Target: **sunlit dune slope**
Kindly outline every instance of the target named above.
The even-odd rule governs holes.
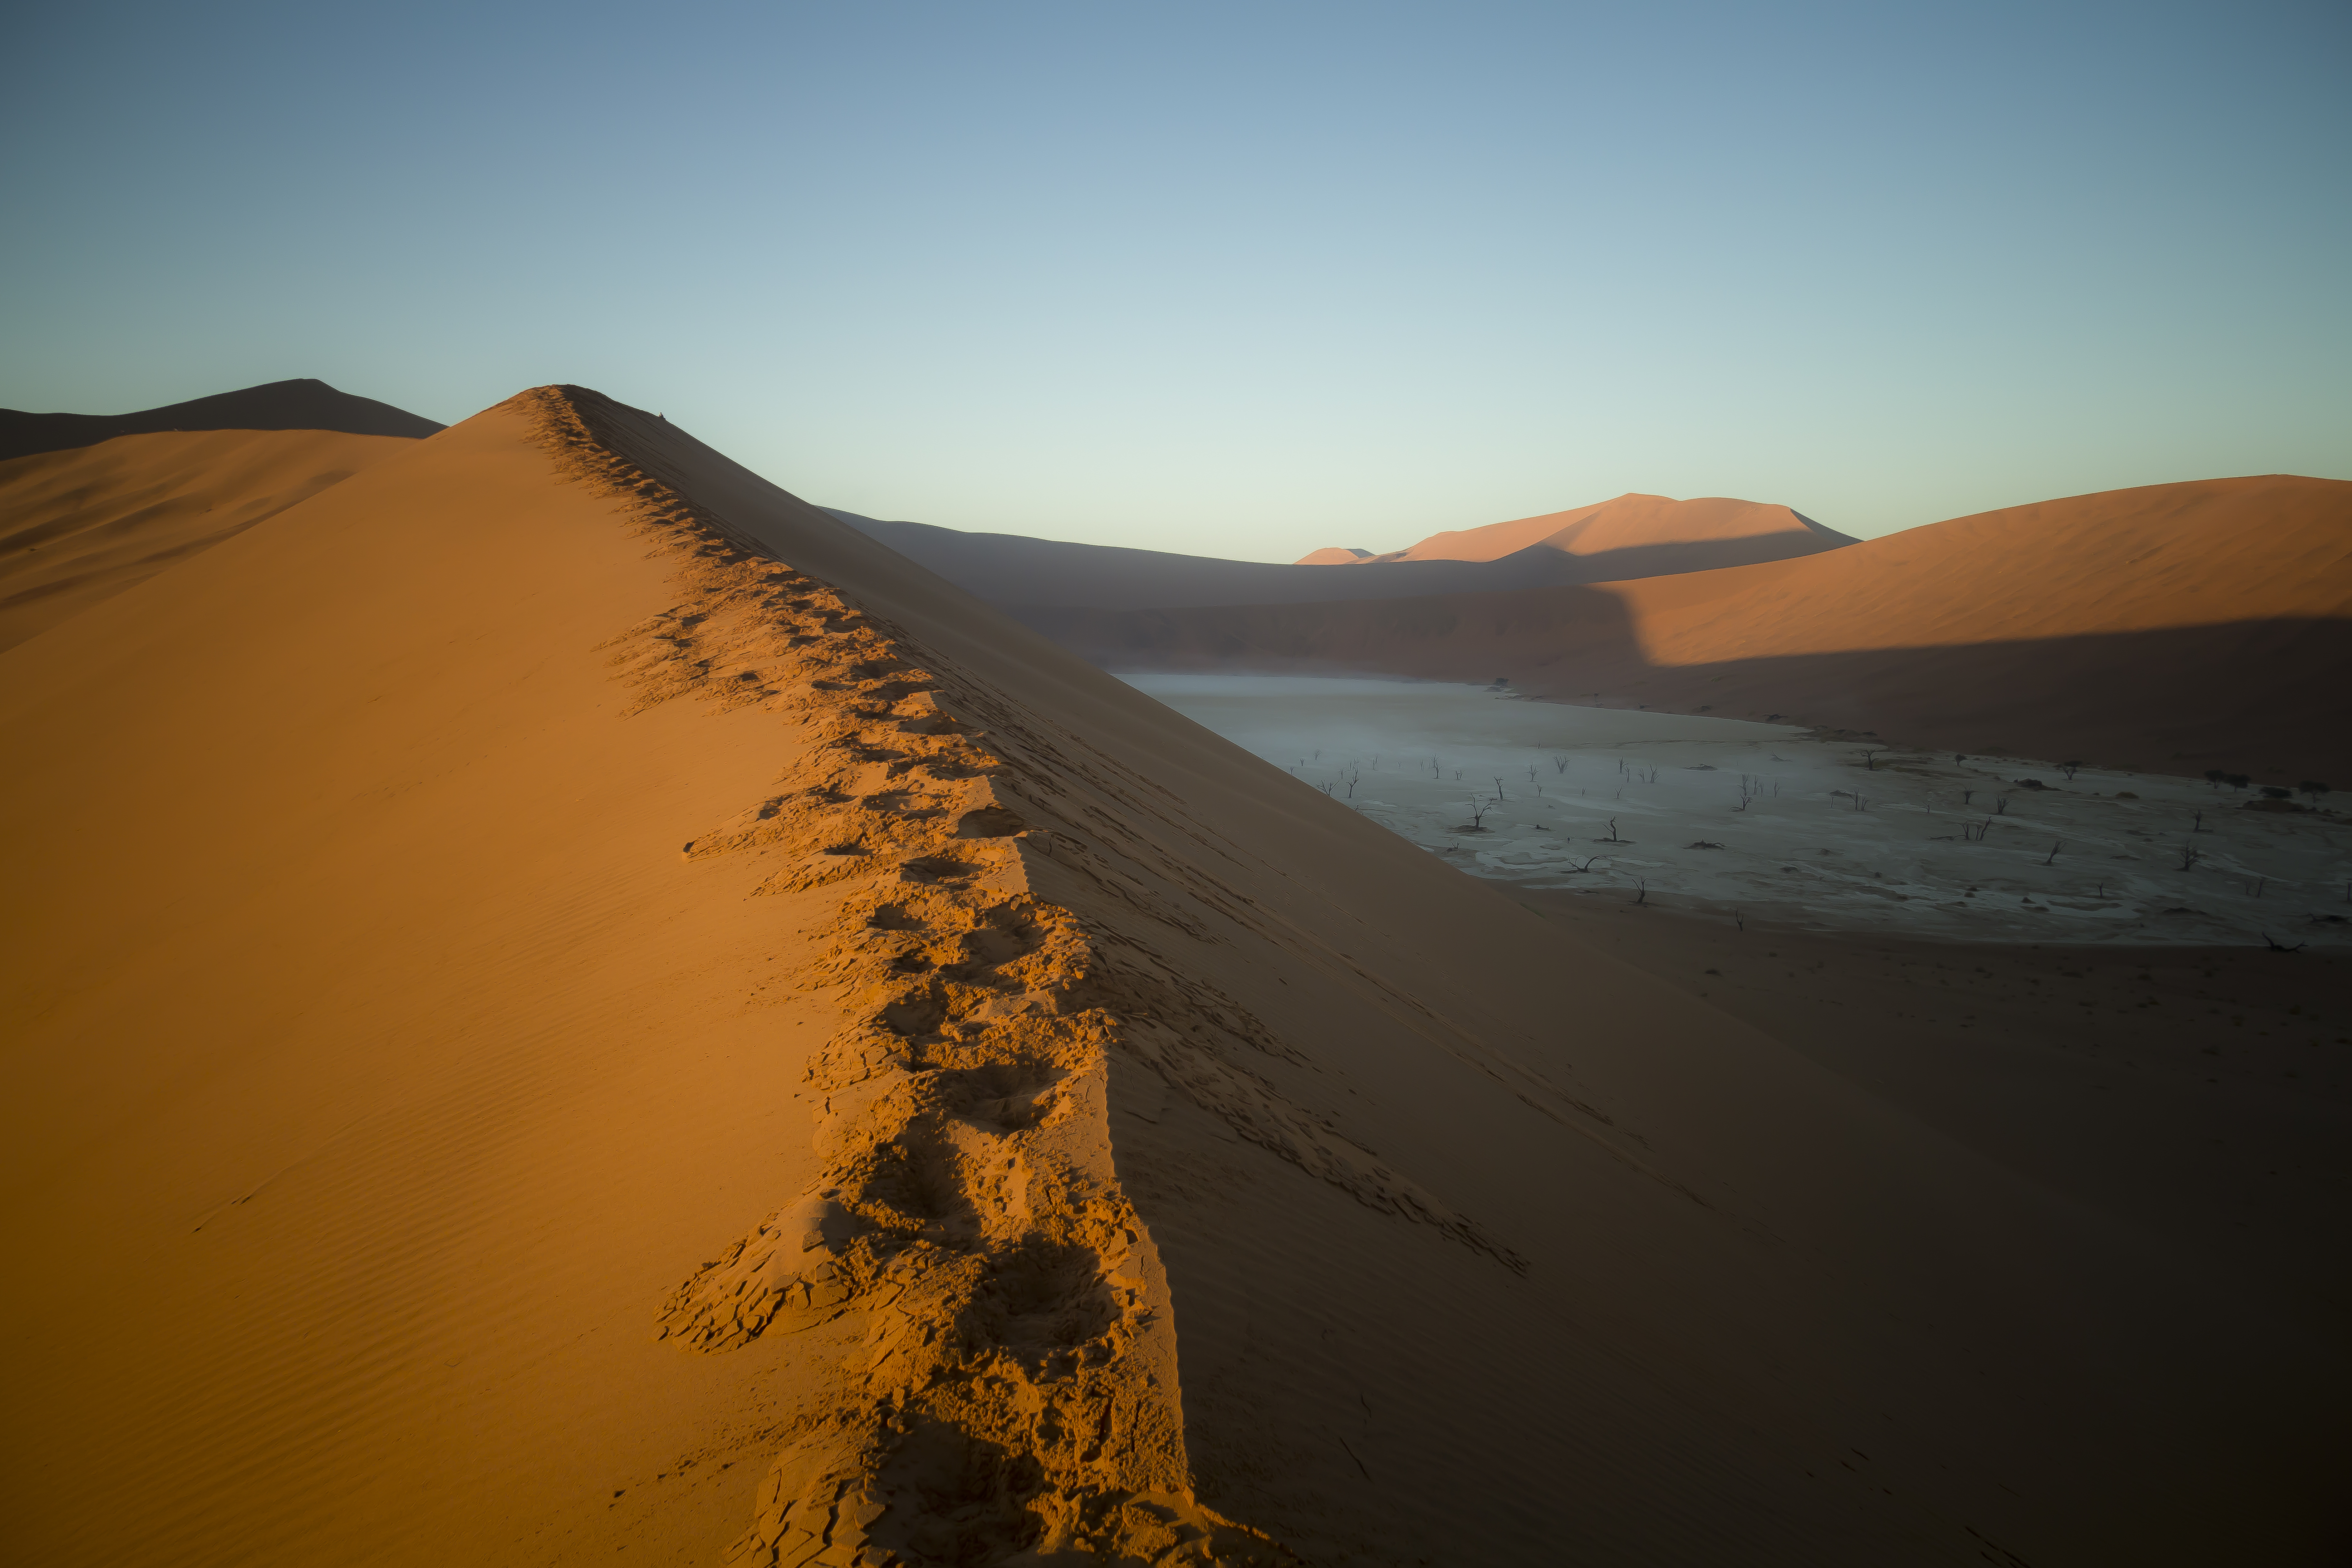
[[[1031,625],[1110,666],[1377,671],[1482,682],[1504,675],[1530,693],[1760,717],[1774,714],[1972,752],[1992,750],[2189,773],[2221,764],[2295,779],[2352,776],[2352,731],[2339,722],[2341,671],[2352,664],[2352,483],[2273,475],[2107,491],[1964,518],[1794,560],[1599,585],[1348,605],[1246,606],[1119,616],[1024,614]]]
[[[180,561],[210,547],[414,443],[407,439],[318,430],[225,430],[117,437],[96,445],[0,461],[0,649],[9,647]]]
[[[1622,584],[1611,588],[1642,628],[1645,649],[1661,664],[1694,664],[1759,652],[1779,655],[1956,645],[2169,629],[2259,620],[2352,618],[2352,482],[2276,475],[2153,486],[2059,500],[1967,517],[1878,539],[1831,554],[1695,578]]]
[[[6,916],[5,1199],[15,1268],[4,1525],[13,1558],[54,1563],[2196,1563],[2308,1559],[2326,1538],[2346,1370],[2334,1320],[2034,1189],[1704,1005],[1572,942],[1505,898],[1209,735],[646,414],[556,387],[527,394],[385,460],[0,656],[5,807],[18,834]]]
[[[1689,563],[1672,569],[1692,571],[1808,554],[1853,543],[1853,538],[1824,527],[1784,506],[1726,498],[1683,500],[1631,492],[1606,502],[1467,530],[1440,531],[1398,552],[1357,557],[1352,552],[1318,551],[1299,563],[1369,564],[1393,562],[1455,561],[1486,562],[1538,547],[1573,556],[1673,549],[1681,551]]]
[[[314,378],[297,378],[257,385],[132,413],[103,416],[0,409],[0,460],[87,447],[126,435],[222,430],[317,430],[421,439],[444,426],[380,401],[350,395]]]

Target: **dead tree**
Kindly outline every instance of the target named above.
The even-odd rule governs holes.
[[[2061,763],[2057,767],[2070,783],[2074,779],[2083,763],[2079,760]]]
[[[2202,857],[2201,850],[2190,840],[2184,843],[2180,870],[2187,871],[2192,870],[2194,867]]]
[[[2055,856],[2063,846],[2063,840],[2054,842],[2044,862],[2045,866],[2054,863]]]

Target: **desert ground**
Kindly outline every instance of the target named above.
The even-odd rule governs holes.
[[[0,654],[0,807],[14,826],[0,1002],[10,1073],[0,1186],[16,1267],[0,1515],[10,1558],[35,1563],[2316,1563],[2342,1554],[2347,1387],[2340,946],[2277,952],[2242,941],[2249,910],[2310,912],[2342,855],[2335,817],[2216,808],[2190,918],[2166,914],[2164,857],[2210,786],[2089,770],[2022,794],[2011,767],[1855,748],[1782,725],[1574,709],[1455,689],[1372,693],[1363,730],[1265,756],[1082,658],[653,415],[578,386],[541,386],[441,428],[343,462],[289,441],[216,444],[252,478],[190,461],[202,432],[138,431],[16,460],[10,529],[83,552],[82,596]],[[1462,836],[1446,773],[1507,754],[1503,828]],[[1941,842],[1944,792],[2009,789],[1985,840]],[[2042,831],[2107,857],[2089,896],[2064,850],[2032,881]],[[1644,862],[1568,868],[1613,816]],[[1435,740],[1431,795],[1385,744]],[[137,495],[173,500],[149,549]]]
[[[1528,701],[1503,689],[1364,679],[1135,673],[1129,683],[1470,874],[1533,887],[1614,893],[1683,909],[1829,932],[1884,932],[1959,941],[2171,945],[2352,944],[2352,823],[2336,812],[2221,784],[2021,758],[1927,752],[1730,719]]]

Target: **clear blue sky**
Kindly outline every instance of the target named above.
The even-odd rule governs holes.
[[[111,413],[303,374],[452,422],[528,384],[572,380],[659,411],[807,499],[890,518],[1272,560],[1334,542],[1373,547],[1636,490],[1778,500],[1864,536],[2051,495],[2263,470],[2352,477],[2352,7],[2327,4],[1705,5],[920,3],[604,5],[109,5],[13,12],[0,89],[0,405]]]

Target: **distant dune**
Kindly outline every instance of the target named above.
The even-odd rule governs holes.
[[[2352,728],[2341,723],[2343,671],[2352,668],[2352,482],[2274,476],[2157,486],[2083,496],[1963,518],[1796,560],[1601,585],[1393,601],[1374,605],[1261,605],[1129,615],[1023,613],[1029,624],[1109,667],[1382,672],[1484,682],[1503,675],[1529,694],[1761,717],[1775,714],[1945,749],[2093,759],[2121,766],[2193,773],[2218,765],[2285,780],[2352,778]]]
[[[2347,1357],[2334,1318],[1978,1154],[1676,986],[1644,975],[1191,723],[656,418],[579,388],[542,387],[393,454],[0,654],[0,806],[11,826],[0,1182],[16,1289],[0,1311],[12,1359],[0,1498],[16,1561],[193,1564],[667,1563],[1947,1564],[2315,1561],[2336,1536]]]
[[[10,647],[414,444],[405,438],[310,430],[234,430],[113,437],[103,442],[0,462],[0,650]]]
[[[1529,550],[1545,549],[1573,556],[1609,556],[1620,564],[1650,556],[1665,571],[1689,572],[1810,554],[1854,543],[1853,538],[1824,527],[1786,507],[1725,498],[1678,500],[1631,492],[1614,500],[1561,512],[1433,535],[1406,549],[1382,555],[1354,550],[1317,550],[1298,564],[1378,564],[1394,562],[1494,561]]]
[[[317,379],[302,378],[277,382],[134,413],[108,416],[0,410],[0,461],[42,453],[85,447],[125,435],[217,430],[326,430],[358,435],[422,438],[444,426],[381,402],[343,393]]]
[[[1396,598],[1559,585],[1703,570],[1830,550],[1853,542],[1782,507],[1724,500],[1684,501],[1635,494],[1571,512],[1433,537],[1411,550],[1381,556],[1340,546],[1316,552],[1289,566],[950,530],[919,523],[884,521],[831,508],[835,516],[992,604],[1009,609],[1074,608],[1121,610]],[[1341,574],[1321,569],[1332,563],[1363,568]]]

